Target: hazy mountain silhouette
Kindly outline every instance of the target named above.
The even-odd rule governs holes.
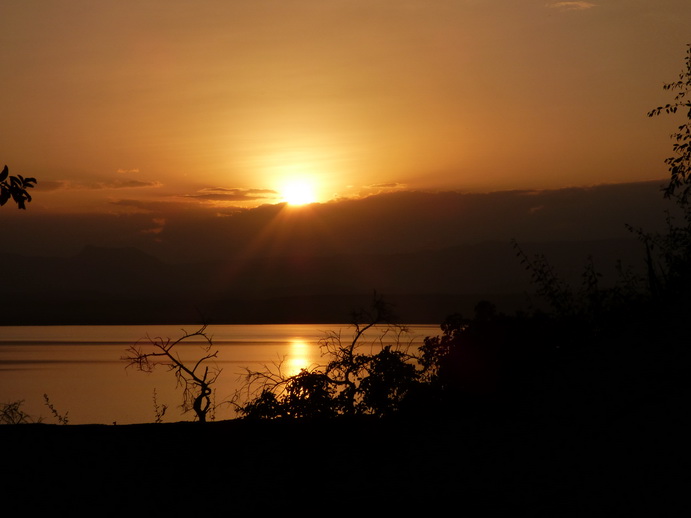
[[[0,260],[12,274],[4,282],[4,296],[0,305],[0,324],[186,323],[198,322],[202,315],[215,323],[339,322],[346,318],[352,309],[367,303],[374,289],[397,305],[399,316],[410,323],[438,323],[451,311],[470,312],[478,299],[489,298],[508,311],[527,303],[526,295],[530,290],[528,273],[521,266],[509,242],[486,242],[436,250],[383,254],[342,254],[327,256],[300,254],[176,264],[169,264],[134,248],[112,248],[88,246],[71,258],[38,258],[3,253]],[[545,253],[563,277],[577,284],[589,255],[593,256],[601,270],[612,279],[616,259],[623,259],[633,266],[640,267],[641,245],[633,238],[625,240],[608,240],[573,242],[525,243],[521,246],[528,254]]]
[[[593,255],[597,269],[611,278],[618,259],[639,269],[644,250],[626,224],[652,231],[664,229],[664,210],[673,208],[660,194],[660,182],[637,183],[541,191],[520,191],[467,194],[454,192],[397,192],[294,209],[281,205],[267,205],[248,210],[208,208],[203,205],[174,210],[170,204],[148,207],[127,214],[43,215],[38,211],[2,214],[9,218],[0,243],[0,261],[5,273],[0,318],[2,324],[57,323],[198,322],[202,313],[211,322],[341,322],[355,308],[368,303],[374,289],[396,304],[404,321],[440,323],[452,311],[470,312],[479,298],[489,299],[506,311],[525,303],[530,281],[510,244],[515,238],[527,254],[544,253],[560,276],[578,285],[588,256]]]
[[[331,256],[342,254],[387,254],[440,249],[489,241],[506,242],[513,238],[521,242],[573,241],[631,238],[624,224],[655,230],[664,228],[664,211],[672,205],[660,195],[661,182],[636,183],[540,191],[515,191],[480,193],[438,192],[397,192],[356,199],[330,202],[293,210],[282,205],[269,205],[247,210],[211,207],[186,203],[183,208],[171,203],[158,205],[135,204],[138,210],[126,213],[78,214],[41,214],[40,210],[3,212],[3,238],[0,242],[0,253],[18,253],[31,256],[73,257],[87,244],[103,247],[133,247],[170,263],[194,262],[235,258],[290,255]],[[135,201],[119,201],[129,207]]]

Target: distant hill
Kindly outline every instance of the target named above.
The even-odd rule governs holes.
[[[295,209],[279,205],[268,205],[251,209],[185,204],[184,209],[164,203],[131,213],[45,214],[39,210],[1,212],[2,232],[0,254],[19,254],[38,257],[73,257],[87,245],[112,248],[134,248],[172,264],[241,258],[295,255],[321,256],[404,253],[443,249],[477,243],[517,240],[521,243],[541,242],[589,241],[632,238],[626,224],[649,231],[664,230],[666,211],[675,207],[660,194],[661,181],[550,190],[477,193],[406,191],[312,205]]]
[[[407,323],[440,323],[446,315],[458,311],[468,314],[478,300],[487,299],[496,303],[501,310],[512,311],[528,303],[529,275],[520,264],[510,243],[494,241],[425,251],[370,254],[358,253],[326,256],[302,254],[170,264],[134,248],[88,247],[69,258],[44,258],[2,253],[0,260],[6,273],[0,305],[0,325],[196,323],[204,319],[211,323],[333,323],[347,320],[351,311],[368,304],[374,289],[396,306],[399,317]],[[641,268],[642,249],[639,241],[630,239],[520,244],[527,254],[544,253],[562,276],[577,285],[588,257],[593,256],[605,282],[612,281],[617,258],[636,268]]]
[[[640,270],[644,250],[626,224],[649,232],[664,230],[666,210],[673,208],[660,194],[660,181],[539,191],[516,191],[481,193],[436,192],[399,192],[313,205],[296,209],[280,205],[268,205],[246,210],[185,204],[185,210],[165,204],[125,214],[42,214],[38,211],[3,211],[3,238],[0,242],[0,264],[3,276],[0,324],[40,324],[197,323],[203,318],[216,323],[340,322],[347,320],[351,311],[369,303],[374,289],[395,305],[401,319],[409,323],[440,323],[448,314],[458,311],[468,314],[479,299],[489,299],[507,313],[529,304],[530,276],[522,267],[510,242],[515,238],[528,255],[543,253],[561,276],[577,286],[590,255],[606,283],[612,281],[617,260]]]

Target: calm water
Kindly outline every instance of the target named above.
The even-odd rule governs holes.
[[[42,395],[47,394],[51,403],[60,414],[66,414],[70,424],[111,423],[125,424],[151,422],[155,419],[154,393],[159,405],[167,405],[168,409],[163,421],[192,420],[192,414],[182,415],[179,408],[182,393],[176,387],[174,375],[161,366],[150,375],[126,367],[122,359],[128,347],[146,336],[176,339],[182,335],[181,326],[51,326],[35,327],[0,327],[0,403],[24,400],[23,410],[35,417],[43,417],[45,422],[56,422]],[[242,376],[246,368],[255,370],[281,362],[284,372],[297,372],[302,368],[323,363],[318,341],[329,331],[338,331],[346,341],[352,338],[352,329],[347,325],[248,325],[210,326],[206,332],[213,337],[214,349],[219,351],[216,363],[222,372],[216,385],[216,403],[226,399],[242,386]],[[425,336],[440,334],[438,326],[411,326],[405,342],[420,343]],[[194,360],[202,353],[201,342],[186,341],[180,348],[183,359]],[[226,406],[216,412],[217,420],[234,417]],[[369,335],[365,343],[377,347],[377,332]],[[182,326],[188,332],[195,331],[199,326]]]

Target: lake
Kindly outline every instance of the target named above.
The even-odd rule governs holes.
[[[147,336],[174,340],[182,336],[183,330],[194,333],[200,326],[12,326],[0,327],[0,404],[23,400],[22,411],[51,424],[57,422],[44,399],[44,393],[59,414],[68,418],[70,424],[126,424],[154,422],[157,407],[168,406],[163,422],[192,420],[192,413],[182,414],[179,407],[183,397],[173,374],[160,365],[152,374],[144,373],[130,367],[122,359],[128,347],[139,341],[145,344]],[[213,350],[219,351],[215,363],[222,371],[215,386],[215,399],[217,404],[233,395],[242,385],[242,377],[247,369],[258,370],[281,362],[283,372],[297,373],[300,369],[325,363],[318,342],[328,331],[340,332],[343,339],[351,341],[354,329],[346,324],[318,325],[291,325],[225,325],[209,326],[206,333],[213,338]],[[441,334],[437,325],[409,326],[403,341],[414,346],[421,344],[424,337]],[[198,337],[178,346],[184,361],[196,361],[203,353],[203,340]],[[380,346],[381,328],[369,333],[363,343],[363,353]],[[227,405],[221,405],[214,416],[220,420],[234,417]]]

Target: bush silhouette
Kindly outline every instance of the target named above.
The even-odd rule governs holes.
[[[385,416],[392,415],[400,411],[406,400],[422,382],[424,373],[415,355],[403,340],[406,330],[392,323],[392,315],[389,307],[382,298],[375,295],[371,309],[353,313],[352,325],[355,330],[351,341],[342,338],[339,332],[330,332],[319,342],[323,354],[329,361],[323,366],[303,370],[295,375],[287,376],[282,373],[279,365],[277,370],[247,371],[245,392],[250,396],[247,402],[238,405],[238,413],[244,418],[306,418],[362,415]],[[378,351],[366,354],[362,352],[366,342]],[[378,333],[373,342],[365,336],[368,331]]]

